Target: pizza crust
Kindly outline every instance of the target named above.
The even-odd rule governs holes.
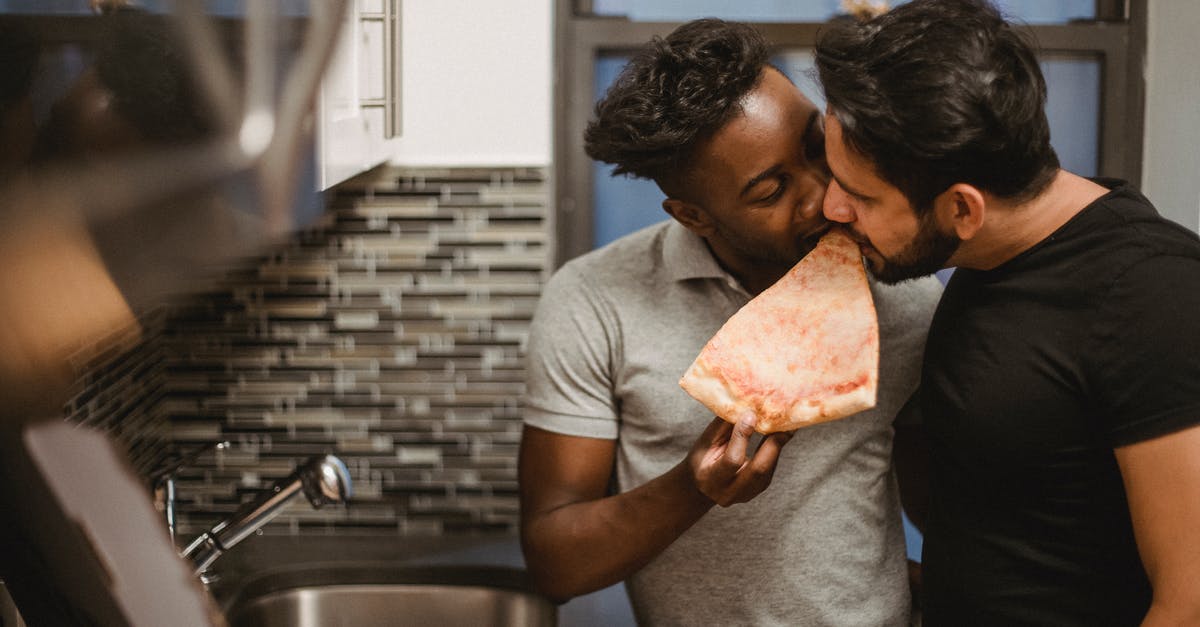
[[[710,340],[679,382],[683,389],[723,419],[735,423],[749,411],[757,415],[756,430],[762,433],[785,431],[849,416],[875,406],[879,352],[878,323],[858,245],[837,228],[824,236],[816,248],[776,283],[735,313]]]

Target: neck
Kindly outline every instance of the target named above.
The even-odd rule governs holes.
[[[951,260],[949,265],[984,270],[990,270],[1008,261],[1047,238],[1095,200],[1109,191],[1105,188],[1087,179],[1060,169],[1050,185],[1033,199],[1019,203],[1010,203],[989,195],[985,223],[976,236],[965,242]]]
[[[790,270],[790,266],[776,265],[750,261],[736,254],[728,247],[710,238],[704,238],[705,242],[717,263],[736,280],[743,289],[752,296],[756,296],[779,280]]]

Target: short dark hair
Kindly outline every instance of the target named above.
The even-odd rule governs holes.
[[[655,37],[635,54],[597,105],[584,134],[586,152],[591,158],[616,165],[613,174],[626,174],[655,181],[661,186],[689,170],[695,146],[741,112],[742,99],[759,84],[764,67],[770,65],[768,48],[762,34],[746,24],[707,18],[684,23],[665,38]]]
[[[816,47],[816,64],[829,108],[842,126],[845,144],[874,163],[878,175],[901,191],[919,213],[931,209],[934,198],[954,183],[965,182],[1000,197],[1020,201],[1035,197],[1051,182],[1060,165],[1050,142],[1049,124],[1045,114],[1046,86],[1031,44],[985,0],[915,0],[866,22],[838,21],[823,28]]]

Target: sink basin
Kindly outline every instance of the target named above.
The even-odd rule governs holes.
[[[230,627],[312,627],[400,625],[553,627],[557,622],[557,608],[553,603],[531,591],[522,570],[506,567],[444,566],[398,567],[381,564],[366,566],[347,566],[339,564],[290,569],[266,574],[246,582],[225,608]]]

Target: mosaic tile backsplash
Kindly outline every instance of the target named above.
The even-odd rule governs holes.
[[[351,505],[314,510],[300,499],[263,530],[267,533],[328,533],[338,530],[414,535],[515,532],[518,514],[516,473],[524,347],[530,320],[550,263],[546,173],[541,169],[387,169],[368,180],[346,184],[333,196],[324,226],[295,236],[286,246],[232,270],[219,287],[171,308],[144,343],[99,370],[123,369],[117,388],[98,393],[92,380],[67,410],[78,420],[105,422],[89,412],[88,399],[103,394],[124,398],[117,411],[137,415],[135,433],[117,433],[141,473],[153,467],[148,449],[164,454],[163,438],[184,452],[218,441],[229,441],[228,449],[207,451],[177,474],[180,541],[199,533],[314,454],[333,453],[346,462],[355,484]]]

